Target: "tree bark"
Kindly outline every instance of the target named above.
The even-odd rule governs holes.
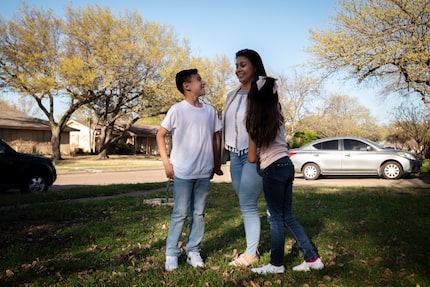
[[[52,126],[51,124],[51,141],[52,155],[52,159],[55,160],[62,160],[60,147],[61,145],[61,130],[58,125],[56,126]]]

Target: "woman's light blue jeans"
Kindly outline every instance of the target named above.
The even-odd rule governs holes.
[[[185,247],[187,252],[200,252],[200,244],[203,238],[205,222],[204,219],[205,212],[204,214],[210,181],[210,178],[194,179],[182,179],[174,176],[174,203],[166,244],[166,256],[180,256],[181,252],[178,243],[181,237],[185,222],[189,214],[190,216],[189,232]]]
[[[257,173],[256,164],[254,163],[250,163],[247,158],[247,154],[239,155],[233,152],[230,152],[230,171],[233,187],[238,197],[241,211],[242,213],[246,238],[246,249],[245,253],[250,254],[255,254],[257,253],[260,236],[261,223],[258,211],[258,201],[263,191],[262,180],[261,176]]]
[[[285,230],[286,228],[296,241],[303,254],[305,260],[309,260],[313,258],[317,255],[307,235],[292,213],[292,189],[294,177],[294,167],[289,157],[287,156],[276,161],[262,171],[263,179],[264,193],[267,205],[268,220],[270,224],[271,240],[271,255],[270,264],[277,266],[281,266],[284,262]]]

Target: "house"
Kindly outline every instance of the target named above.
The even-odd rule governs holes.
[[[37,154],[52,155],[51,136],[52,135],[49,121],[37,118],[28,116],[24,113],[18,111],[6,110],[0,110],[0,138],[1,138],[15,149],[20,152]],[[61,135],[60,148],[61,154],[70,154],[70,147],[69,145],[70,137],[69,133],[76,130],[66,126]]]
[[[159,155],[156,140],[156,135],[160,126],[148,125],[135,123],[128,131],[129,136],[127,139],[127,143],[131,143],[135,149],[135,153],[139,153],[147,155]],[[125,125],[120,122],[118,126]]]
[[[91,122],[87,122],[76,120],[70,120],[67,125],[79,131],[70,131],[70,147],[72,153],[82,152],[86,153],[97,152],[100,132],[101,128],[99,125],[91,124]],[[126,136],[120,140],[120,143],[124,143],[131,144],[134,149],[134,154],[155,155],[159,155],[156,140],[156,134],[160,126],[135,123],[126,133]],[[118,121],[115,125],[116,130],[114,133],[124,129],[127,123],[123,121]]]
[[[95,137],[96,135],[94,127],[90,128],[92,122],[87,122],[76,120],[69,120],[67,124],[70,128],[71,127],[77,130],[70,132],[70,149],[72,153],[95,153]]]

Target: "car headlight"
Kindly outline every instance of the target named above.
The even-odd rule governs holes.
[[[406,152],[401,151],[397,152],[398,155],[402,157],[406,158],[410,160],[418,160],[418,158],[413,154]]]

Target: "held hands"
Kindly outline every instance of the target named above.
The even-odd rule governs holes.
[[[211,179],[213,178],[214,174],[219,175],[217,176],[221,176],[223,175],[223,171],[222,171],[220,166],[216,166],[213,170],[212,172]]]
[[[217,169],[216,167],[213,171],[213,173],[219,175],[217,176],[222,176],[223,174],[223,172],[219,166]]]

